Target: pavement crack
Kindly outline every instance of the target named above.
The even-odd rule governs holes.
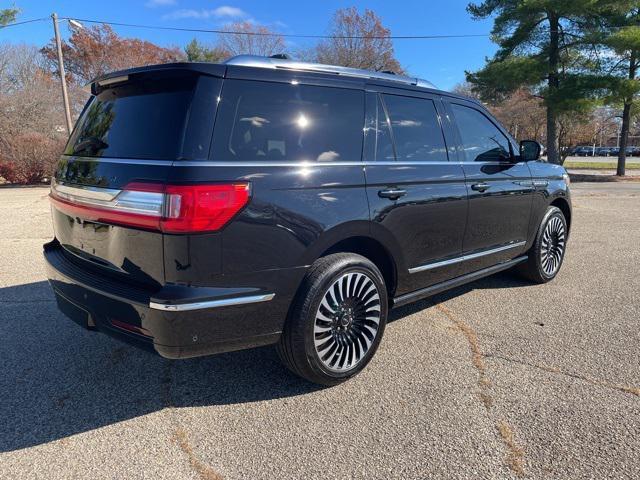
[[[508,451],[507,458],[507,463],[511,470],[519,476],[521,477],[525,475],[524,466],[524,449],[516,443],[513,431],[511,427],[506,422],[501,420],[497,424],[498,431],[503,442],[506,446]]]
[[[493,417],[492,412],[492,408],[494,401],[491,392],[492,383],[488,375],[485,360],[486,356],[482,351],[477,334],[474,329],[456,314],[443,304],[436,304],[435,307],[443,313],[464,336],[468,343],[472,358],[472,363],[478,374],[479,397],[486,410],[490,417]],[[494,420],[499,436],[507,451],[507,455],[505,461],[507,467],[519,477],[524,477],[526,474],[524,468],[524,449],[517,443],[513,429],[504,419]]]
[[[189,440],[187,432],[181,428],[177,428],[174,434],[174,439],[180,448],[187,456],[190,465],[202,480],[222,480],[222,476],[212,468],[203,462],[197,457]]]
[[[476,332],[467,324],[448,308],[441,304],[437,304],[436,308],[445,314],[458,330],[463,334],[467,341],[472,355],[472,363],[478,373],[478,385],[480,389],[479,397],[488,411],[493,404],[493,398],[490,391],[491,386],[491,382],[487,375],[487,370],[484,358]]]
[[[182,427],[178,425],[174,414],[175,408],[172,393],[173,361],[165,361],[161,383],[161,390],[162,404],[169,414],[169,422],[175,426],[172,440],[178,445],[180,449],[187,457],[190,466],[202,480],[221,480],[224,478],[211,467],[199,459],[195,453],[189,439],[187,431]]]
[[[546,372],[565,376],[583,381],[597,386],[601,386],[619,391],[623,393],[630,394],[640,397],[640,387],[638,387],[623,385],[604,379],[600,379],[577,373],[564,370],[557,367],[535,364],[514,358],[493,354],[486,354],[485,358],[493,358],[545,371]]]

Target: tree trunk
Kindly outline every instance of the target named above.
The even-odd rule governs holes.
[[[625,100],[622,119],[622,123],[620,141],[620,148],[616,176],[625,176],[626,172],[626,149],[628,142],[631,118],[631,110],[633,99],[633,97]],[[629,73],[628,78],[631,80],[635,80],[637,68],[637,53],[634,49],[630,54],[629,69]]]
[[[559,86],[558,70],[559,64],[559,16],[554,12],[549,12],[549,19],[550,36],[549,47],[549,62],[548,85],[549,91],[547,101],[547,145],[548,161],[551,163],[561,164],[557,123],[557,113],[553,105],[553,100]]]
[[[547,107],[547,158],[550,163],[561,164],[559,148],[559,136],[556,115],[552,108]]]
[[[625,176],[626,153],[626,149],[628,142],[629,133],[630,125],[630,121],[631,103],[625,102],[622,118],[622,124],[620,138],[620,148],[618,158],[617,170],[616,175],[619,176]]]

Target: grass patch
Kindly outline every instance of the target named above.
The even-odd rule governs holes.
[[[573,161],[565,161],[564,166],[565,168],[578,169],[603,170],[616,170],[617,166],[617,162],[595,162]],[[626,166],[627,169],[640,169],[640,162],[631,162],[627,161]]]

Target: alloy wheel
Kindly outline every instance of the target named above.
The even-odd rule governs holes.
[[[555,274],[559,268],[565,251],[566,235],[566,230],[563,222],[558,216],[554,216],[546,224],[541,243],[541,263],[542,269],[547,276],[551,276]]]
[[[345,372],[353,369],[362,361],[378,336],[381,311],[380,298],[378,289],[375,283],[367,274],[359,272],[351,272],[344,274],[334,281],[324,294],[316,313],[314,328],[314,340],[315,350],[325,368],[333,372]]]

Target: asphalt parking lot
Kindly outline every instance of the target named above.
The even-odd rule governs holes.
[[[574,216],[572,234],[564,267],[555,282],[542,286],[528,284],[509,273],[491,277],[394,312],[380,348],[369,369],[351,382],[325,390],[306,384],[281,367],[273,349],[266,348],[174,363],[119,343],[103,335],[83,331],[57,311],[45,277],[40,245],[52,237],[46,188],[0,188],[0,478],[147,478],[151,479],[374,478],[639,478],[640,470],[640,184],[573,184]]]

